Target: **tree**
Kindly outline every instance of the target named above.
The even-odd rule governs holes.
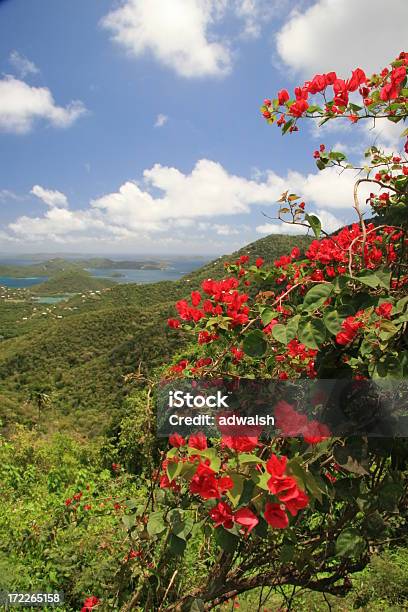
[[[351,575],[368,564],[372,550],[395,538],[406,539],[408,450],[405,439],[333,435],[325,424],[298,412],[296,406],[282,400],[275,408],[281,435],[277,438],[257,432],[221,432],[221,439],[210,439],[197,431],[186,440],[178,431],[170,437],[171,449],[167,452],[152,482],[147,505],[134,514],[128,533],[139,542],[149,564],[127,609],[146,603],[154,610],[209,610],[243,592],[259,587],[262,601],[264,589],[303,588],[343,596],[352,588]],[[408,274],[407,270],[408,182],[407,140],[403,152],[390,154],[372,146],[366,153],[366,166],[354,166],[341,151],[328,151],[323,144],[314,154],[318,168],[355,169],[359,174],[351,199],[358,221],[331,236],[323,232],[319,218],[308,212],[306,203],[288,190],[280,198],[278,219],[307,226],[316,238],[303,255],[298,248],[271,263],[243,256],[226,266],[227,277],[220,281],[204,280],[201,292],[193,291],[190,298],[176,303],[177,317],[169,320],[169,327],[184,330],[196,343],[167,371],[167,380],[220,379],[316,380],[325,378],[361,381],[370,388],[370,381],[395,381],[408,377]],[[402,124],[408,117],[407,54],[403,53],[388,67],[369,78],[358,67],[346,81],[333,72],[316,76],[296,89],[294,99],[283,89],[274,100],[266,99],[261,111],[268,124],[278,124],[284,134],[296,132],[303,119],[320,121],[349,120],[354,127],[362,121],[384,120]],[[182,559],[188,550],[195,549],[196,574],[185,594],[179,595]],[[359,196],[362,183],[373,186],[368,202],[375,218],[366,223]],[[357,418],[361,402],[350,406],[350,418]],[[204,544],[195,548],[198,532]],[[406,403],[406,388],[399,397]]]

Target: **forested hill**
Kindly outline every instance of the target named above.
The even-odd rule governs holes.
[[[22,319],[20,309],[0,309],[0,330],[7,315],[7,325],[13,328],[15,336],[0,342],[0,417],[6,425],[16,420],[31,422],[38,418],[38,397],[42,394],[48,398],[44,410],[48,415],[46,421],[59,427],[64,426],[91,434],[100,433],[115,413],[121,409],[125,396],[133,387],[123,379],[125,375],[135,371],[141,362],[146,372],[169,362],[174,354],[182,350],[185,339],[177,332],[168,329],[166,323],[168,317],[174,315],[174,302],[198,287],[204,278],[219,278],[224,275],[224,261],[231,261],[243,254],[249,254],[253,261],[260,255],[268,263],[295,247],[306,248],[311,238],[274,235],[259,240],[228,256],[223,256],[178,280],[145,285],[123,284],[99,291],[87,291],[53,306],[33,309],[32,305],[27,305],[27,315]],[[18,318],[11,324],[10,318],[13,311]]]

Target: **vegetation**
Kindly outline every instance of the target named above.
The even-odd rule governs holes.
[[[168,440],[157,437],[155,405],[166,383],[193,389],[203,377],[207,386],[228,382],[266,380],[270,386],[329,378],[350,381],[354,398],[360,386],[380,381],[385,391],[408,374],[407,159],[372,147],[366,152],[367,166],[359,169],[348,163],[344,154],[321,147],[314,153],[319,170],[334,166],[362,171],[353,196],[357,222],[329,237],[301,199],[289,190],[281,196],[277,219],[308,227],[315,240],[272,236],[213,263],[175,283],[118,287],[84,293],[39,312],[30,302],[12,321],[6,294],[4,316],[11,333],[0,343],[0,371],[4,427],[0,442],[0,588],[18,590],[65,591],[65,612],[88,609],[157,612],[225,610],[240,606],[244,610],[399,610],[407,607],[408,444],[406,438],[339,434],[325,422],[325,397],[309,397],[307,415],[284,395],[274,406],[277,430],[273,435],[255,428],[238,431],[219,426],[218,437],[193,428],[186,436],[175,430]],[[284,90],[261,107],[267,122],[278,124],[286,134],[297,130],[302,116],[327,121],[347,116],[353,123],[379,117],[398,123],[408,118],[407,54],[403,53],[386,69],[368,79],[359,67],[346,82],[332,73],[316,76],[295,91],[295,100]],[[379,189],[369,198],[377,223],[365,223],[360,207],[358,187],[364,181]],[[347,404],[350,422],[360,424],[374,404],[360,396]],[[251,385],[244,401],[252,408],[260,398]],[[406,395],[402,388],[396,416],[406,416]],[[325,92],[324,106],[309,103],[309,96]],[[359,90],[362,106],[349,101],[349,93]]]
[[[81,269],[73,269],[75,270],[62,271],[55,274],[48,280],[32,287],[31,294],[41,296],[66,294],[73,293],[78,293],[86,291],[96,291],[115,286],[116,283],[112,280],[93,277],[89,272]]]

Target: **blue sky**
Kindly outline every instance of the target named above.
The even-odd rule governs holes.
[[[287,227],[264,219],[262,210],[274,217],[278,195],[288,187],[304,196],[309,208],[321,216],[325,228],[330,231],[352,218],[350,198],[353,176],[318,173],[311,153],[321,141],[338,145],[356,156],[356,144],[376,142],[397,150],[399,137],[392,125],[377,126],[376,130],[361,129],[356,136],[346,124],[319,134],[306,124],[300,132],[283,138],[277,128],[267,126],[258,112],[264,96],[273,97],[281,87],[292,88],[317,72],[334,69],[346,77],[357,64],[369,72],[382,67],[404,47],[408,9],[406,0],[390,0],[387,15],[377,15],[372,1],[336,0],[291,1],[255,0],[125,0],[118,2],[105,0],[6,0],[0,3],[0,252],[179,253],[225,253],[270,233],[288,232]],[[381,36],[381,49],[371,48],[374,35]]]

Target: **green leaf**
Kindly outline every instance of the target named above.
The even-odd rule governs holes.
[[[172,461],[169,461],[166,468],[167,475],[170,482],[176,478],[180,473],[182,468],[183,463],[180,461],[176,462]]]
[[[357,530],[352,528],[348,528],[341,532],[337,539],[335,548],[336,554],[342,557],[360,557],[364,552],[366,547],[366,543]]]
[[[169,551],[172,556],[180,556],[184,553],[186,546],[186,542],[185,540],[178,537],[171,533],[168,544],[169,548]]]
[[[286,133],[290,128],[293,124],[294,123],[294,119],[290,119],[290,120],[286,122],[284,126],[282,128],[282,134],[286,134]]]
[[[212,447],[201,450],[193,448],[189,448],[188,451],[190,455],[199,455],[204,458],[209,459],[210,463],[210,468],[216,472],[218,472],[220,468],[221,464],[221,460],[219,457],[215,448]]]
[[[286,345],[295,337],[297,332],[300,319],[300,315],[296,315],[288,321],[286,326],[281,324],[277,324],[273,326],[272,332],[272,336],[278,341]]]
[[[406,296],[397,301],[397,302],[394,308],[395,313],[402,313],[406,308],[408,304],[408,296]]]
[[[337,161],[342,161],[346,159],[346,155],[340,152],[333,151],[329,153],[329,159]]]
[[[135,513],[136,514],[124,515],[122,517],[122,521],[126,529],[129,530],[134,526],[136,522],[137,514]]]
[[[265,353],[267,349],[267,342],[263,333],[261,330],[254,330],[247,335],[244,339],[243,344],[243,349],[245,354],[253,358],[261,358]]]
[[[170,524],[170,528],[172,533],[176,536],[186,541],[187,536],[191,533],[194,523],[192,517],[186,516],[185,512],[178,509],[174,509],[169,512],[168,516],[168,520]]]
[[[163,532],[166,528],[163,518],[163,512],[154,512],[150,514],[149,519],[147,526],[147,530],[150,536],[156,535]]]
[[[323,321],[325,325],[328,330],[332,335],[336,335],[340,331],[342,322],[351,314],[352,314],[352,310],[349,308],[337,308],[339,309],[326,310],[323,315]]]
[[[238,504],[238,503],[243,491],[245,478],[243,475],[235,473],[229,473],[229,475],[233,481],[234,487],[227,491],[227,495],[234,507]]]
[[[242,464],[253,463],[262,464],[265,462],[264,461],[255,455],[254,455],[250,453],[240,453],[239,456],[239,463]]]
[[[302,306],[302,310],[311,312],[318,309],[325,303],[329,296],[333,293],[334,287],[332,283],[323,283],[313,286],[306,294]]]
[[[311,215],[307,214],[306,213],[305,218],[308,222],[311,228],[314,233],[316,238],[319,238],[321,231],[321,222],[319,218],[315,215]],[[318,168],[321,170],[325,168],[325,164],[319,160],[318,159],[317,164]]]
[[[295,546],[292,544],[284,544],[281,549],[280,552],[279,559],[281,563],[288,563],[293,560],[294,555],[295,551]]]
[[[275,317],[278,313],[275,311],[271,311],[273,310],[267,308],[262,311],[261,318],[262,322],[264,326],[268,325]]]
[[[268,491],[269,489],[267,484],[270,478],[271,477],[269,473],[264,473],[254,472],[251,477],[255,484],[255,485],[261,489]]]
[[[351,441],[344,446],[337,445],[333,450],[333,454],[336,461],[343,469],[349,472],[360,475],[367,475],[368,473],[362,463],[362,459],[363,457],[361,449]]]
[[[234,552],[239,542],[239,538],[233,534],[226,530],[222,526],[215,528],[215,539],[219,547],[220,547],[226,552],[230,553]]]
[[[298,338],[301,343],[305,344],[308,348],[315,349],[320,349],[326,338],[326,329],[324,323],[319,319],[314,319],[307,322],[303,325],[299,326]]]
[[[373,288],[377,288],[379,286],[389,290],[390,282],[391,272],[381,271],[383,270],[377,270],[375,273],[367,274],[363,272],[357,275],[356,277],[359,281],[368,286]]]

